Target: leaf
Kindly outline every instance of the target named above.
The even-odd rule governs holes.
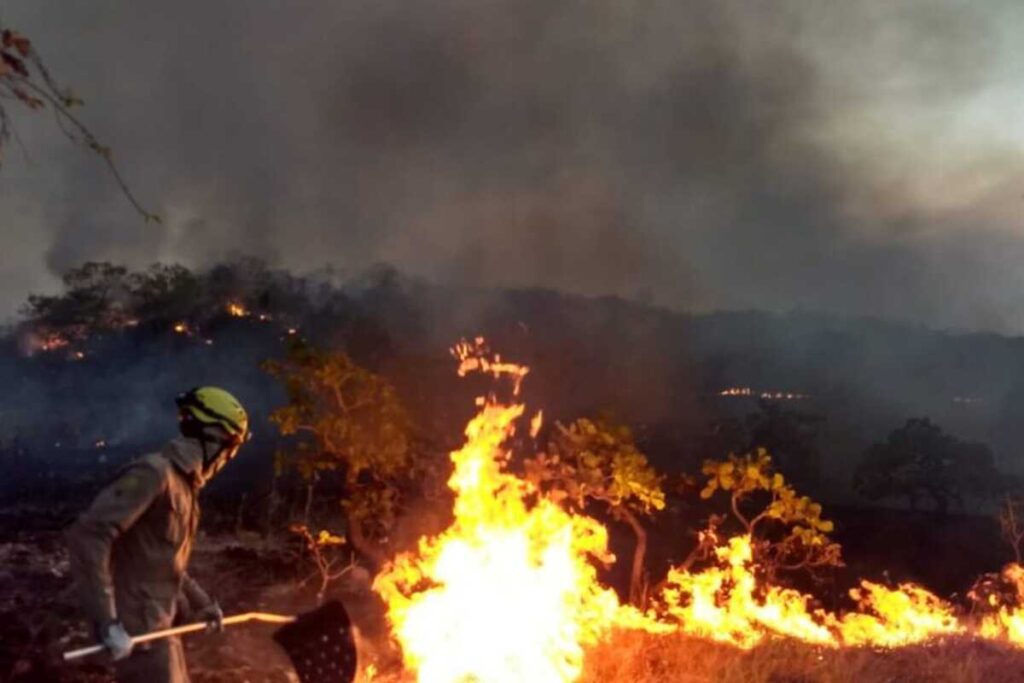
[[[326,530],[321,530],[318,535],[316,541],[319,546],[332,546],[343,545],[346,541],[341,537],[333,534]]]

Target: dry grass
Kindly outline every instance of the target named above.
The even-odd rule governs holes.
[[[590,653],[582,683],[606,683],[610,681],[629,683],[1001,683],[1024,682],[1024,653],[995,644],[955,638],[939,644],[886,651],[857,648],[838,650],[821,649],[786,640],[774,641],[747,651],[684,636],[654,636],[634,632],[618,634]]]
[[[620,633],[588,653],[586,669],[580,683],[1024,683],[1024,653],[996,644],[966,639],[953,639],[932,645],[889,650],[854,648],[838,650],[819,649],[790,640],[773,641],[748,651],[681,635],[655,636],[637,632]],[[413,683],[416,677],[402,672],[393,665],[372,678],[373,683]]]

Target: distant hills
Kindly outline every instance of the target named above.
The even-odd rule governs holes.
[[[635,426],[662,467],[690,467],[713,452],[717,423],[754,411],[762,398],[792,410],[824,418],[818,438],[826,487],[834,498],[847,498],[849,475],[864,449],[910,417],[929,416],[949,433],[990,444],[1002,468],[1024,470],[1017,448],[1024,423],[1024,339],[988,334],[955,334],[891,322],[803,312],[780,314],[753,311],[683,314],[615,298],[589,298],[536,289],[488,290],[432,285],[380,267],[351,280],[322,275],[300,278],[248,262],[211,280],[210,270],[190,275],[188,297],[161,290],[163,299],[133,290],[99,306],[116,304],[121,324],[89,332],[73,346],[38,349],[39,328],[53,324],[32,318],[6,331],[0,357],[0,443],[29,445],[34,449],[118,447],[160,440],[175,429],[169,401],[178,390],[198,383],[219,383],[233,388],[253,407],[263,451],[272,451],[272,431],[262,418],[283,396],[258,365],[299,337],[321,346],[345,348],[358,360],[391,376],[427,431],[439,439],[456,440],[474,388],[461,386],[455,378],[445,349],[461,336],[485,335],[498,352],[532,366],[525,398],[553,420],[607,409]],[[38,347],[25,346],[32,334]]]

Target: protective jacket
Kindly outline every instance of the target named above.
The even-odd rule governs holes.
[[[181,603],[186,610],[199,609],[210,603],[210,599],[186,571],[199,519],[198,493],[203,483],[203,452],[198,440],[179,438],[170,442],[159,452],[146,455],[130,464],[113,483],[104,489],[68,531],[68,540],[73,570],[87,618],[100,625],[119,618],[131,635],[171,626]],[[180,645],[172,643],[153,652],[143,649],[125,661],[129,666],[142,655],[151,658],[159,652],[167,652],[167,661],[149,663],[149,683],[188,681]],[[155,670],[167,668],[166,678]]]

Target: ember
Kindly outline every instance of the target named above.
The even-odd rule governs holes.
[[[247,309],[242,305],[238,303],[232,302],[226,306],[227,311],[231,316],[236,317],[245,317],[249,315]]]

